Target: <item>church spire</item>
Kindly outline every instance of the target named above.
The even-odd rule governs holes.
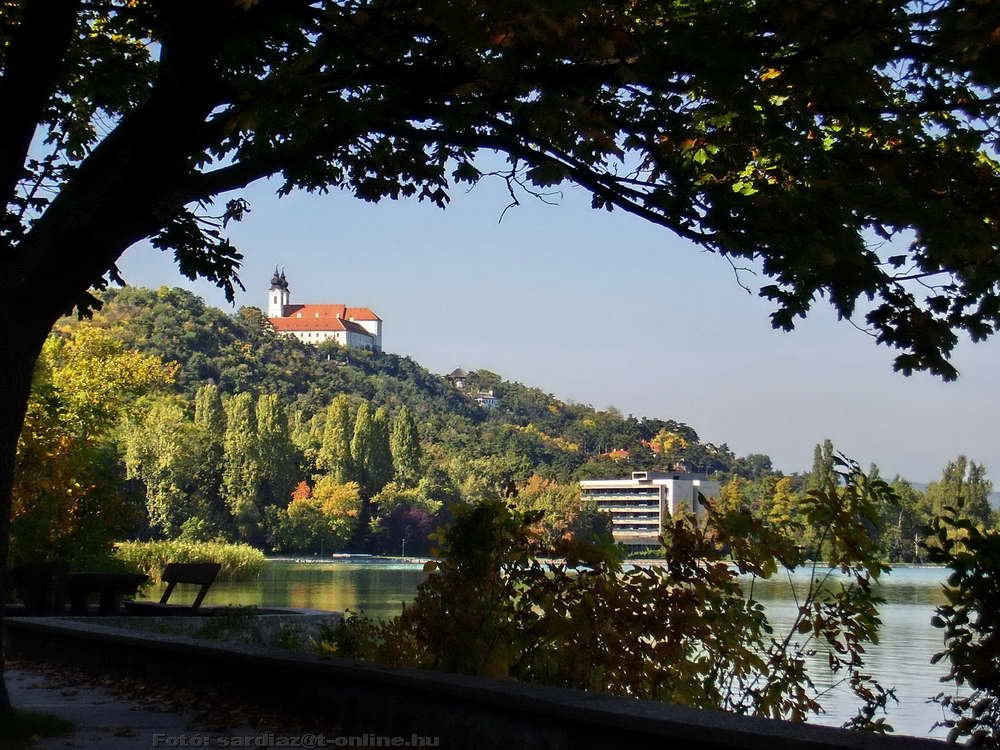
[[[282,289],[287,287],[287,282],[284,278],[283,273],[279,274],[279,270],[276,265],[270,284],[270,289]]]
[[[283,317],[285,314],[285,307],[289,305],[290,299],[289,285],[283,267],[280,271],[276,265],[270,284],[268,299],[268,317]]]

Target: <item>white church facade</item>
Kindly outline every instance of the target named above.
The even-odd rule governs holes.
[[[306,343],[317,345],[325,341],[332,340],[345,347],[382,351],[382,321],[371,309],[363,307],[348,307],[342,304],[291,304],[289,286],[284,273],[276,268],[268,293],[267,317],[275,330],[279,333],[293,336]]]

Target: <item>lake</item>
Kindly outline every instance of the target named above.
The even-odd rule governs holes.
[[[943,602],[942,587],[947,572],[941,568],[897,567],[883,580],[878,593],[887,600],[881,611],[883,622],[879,644],[870,647],[865,667],[887,687],[895,686],[899,703],[890,707],[889,720],[898,734],[944,737],[944,730],[931,731],[932,723],[941,717],[940,708],[926,700],[943,690],[938,680],[945,672],[944,665],[930,666],[931,656],[942,647],[941,632],[929,624],[935,606]],[[372,616],[387,617],[398,613],[403,603],[410,601],[425,575],[420,563],[371,558],[354,557],[327,562],[268,561],[258,580],[244,583],[216,582],[206,599],[206,604],[231,604],[362,611]],[[793,618],[795,609],[787,582],[757,582],[754,593],[766,603],[777,634]],[[822,700],[829,713],[811,720],[820,723],[838,725],[855,713],[855,701],[850,692],[838,687]],[[823,659],[818,659],[813,674],[819,688],[833,683]],[[808,580],[805,576],[794,581],[800,585]]]

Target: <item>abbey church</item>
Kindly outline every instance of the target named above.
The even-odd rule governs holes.
[[[305,343],[318,344],[331,339],[345,347],[382,351],[382,321],[371,309],[364,307],[348,307],[342,304],[291,304],[289,285],[284,273],[276,268],[268,294],[267,317],[277,332],[294,336]]]

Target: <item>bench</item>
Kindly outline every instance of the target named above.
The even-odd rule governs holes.
[[[165,615],[190,615],[196,613],[222,566],[217,563],[169,563],[164,570],[161,579],[168,584],[159,602],[139,601],[125,602],[126,613],[130,615],[160,616]],[[177,583],[201,585],[201,587],[192,605],[170,605],[168,601]]]
[[[113,615],[120,614],[122,597],[134,595],[139,586],[148,581],[148,576],[142,574],[80,572],[68,574],[68,586],[72,613],[79,615],[89,614],[88,600],[91,593],[99,593],[98,615]]]
[[[46,616],[63,614],[65,607],[67,578],[69,574],[67,564],[60,562],[46,562],[25,564],[9,569],[10,579],[24,606],[24,614]]]

